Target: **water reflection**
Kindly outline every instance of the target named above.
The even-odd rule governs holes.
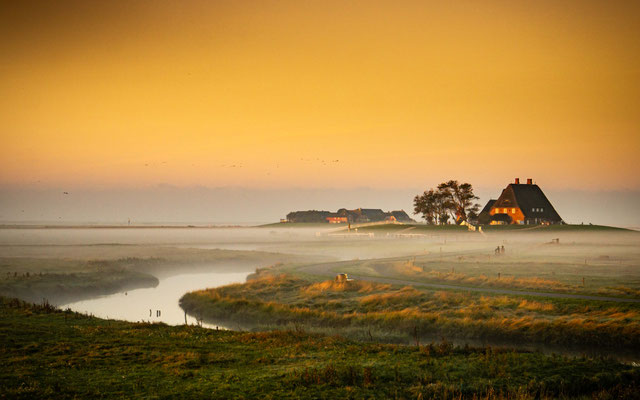
[[[59,306],[63,309],[69,308],[74,311],[90,314],[96,317],[123,320],[134,322],[161,322],[171,325],[180,325],[185,323],[192,324],[198,323],[194,317],[185,314],[179,306],[179,299],[186,293],[190,291],[221,286],[234,283],[243,283],[246,279],[248,272],[210,272],[206,273],[184,274],[160,279],[159,285],[154,288],[145,288],[71,303]],[[227,329],[219,324],[208,322],[201,325],[206,327]]]

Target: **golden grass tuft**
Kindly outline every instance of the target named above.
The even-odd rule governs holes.
[[[398,291],[394,292],[383,293],[377,294],[373,294],[363,297],[359,299],[360,304],[371,306],[387,305],[391,303],[402,303],[412,298],[419,298],[423,293],[410,286],[406,286]]]
[[[457,305],[461,304],[465,302],[465,296],[460,293],[444,291],[439,291],[434,293],[434,297],[438,302],[449,305]]]
[[[313,295],[328,291],[335,292],[342,292],[346,291],[363,293],[367,293],[375,291],[381,291],[388,290],[391,285],[385,284],[381,284],[365,281],[356,281],[358,280],[351,281],[337,282],[333,280],[327,280],[329,281],[318,282],[302,288],[301,292],[308,295]]]
[[[525,309],[531,311],[552,311],[555,309],[554,308],[553,304],[549,303],[542,303],[529,300],[522,300],[518,306],[518,308],[523,309]]]
[[[424,272],[422,267],[415,265],[413,261],[407,261],[405,262],[398,262],[394,264],[392,268],[394,271],[403,275],[409,275],[413,276],[422,274]]]

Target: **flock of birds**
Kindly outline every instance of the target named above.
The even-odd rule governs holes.
[[[339,159],[327,160],[319,158],[300,158],[299,160],[306,163],[316,163],[325,166],[338,163],[341,161]],[[232,169],[239,168],[243,168],[245,165],[238,163],[231,164],[220,164],[219,167],[222,168],[228,168]],[[166,165],[168,161],[163,161],[158,163],[145,163],[144,166],[147,167],[159,165]],[[280,164],[276,163],[274,168],[279,169],[280,168]],[[271,175],[271,172],[267,171],[265,175]],[[192,164],[192,166],[197,166],[196,164]]]

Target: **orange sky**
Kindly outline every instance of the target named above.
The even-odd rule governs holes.
[[[458,2],[396,1],[296,1],[87,2],[83,1],[2,2],[0,13],[0,184],[32,184],[107,187],[157,184],[266,187],[429,187],[452,177],[478,185],[502,187],[516,177],[532,177],[546,188],[640,189],[640,23],[639,2],[565,1],[462,1]]]

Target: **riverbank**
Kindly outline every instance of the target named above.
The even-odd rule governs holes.
[[[209,330],[193,326],[172,326],[104,320],[0,297],[0,361],[4,367],[0,371],[0,392],[9,398],[42,398],[203,397],[219,399],[234,398],[474,398],[478,399],[589,398],[635,398],[640,391],[640,371],[636,367],[601,358],[572,358],[489,348],[456,348],[445,342],[416,346],[403,346],[353,342],[339,337],[307,334],[300,330],[253,333]]]
[[[0,295],[36,302],[41,302],[44,298],[50,303],[59,305],[117,293],[122,293],[136,289],[157,287],[160,279],[176,275],[213,272],[227,273],[252,272],[256,268],[283,262],[305,261],[305,257],[266,252],[212,249],[197,249],[166,246],[114,244],[101,244],[99,245],[16,245],[0,247],[3,255],[0,259]]]

